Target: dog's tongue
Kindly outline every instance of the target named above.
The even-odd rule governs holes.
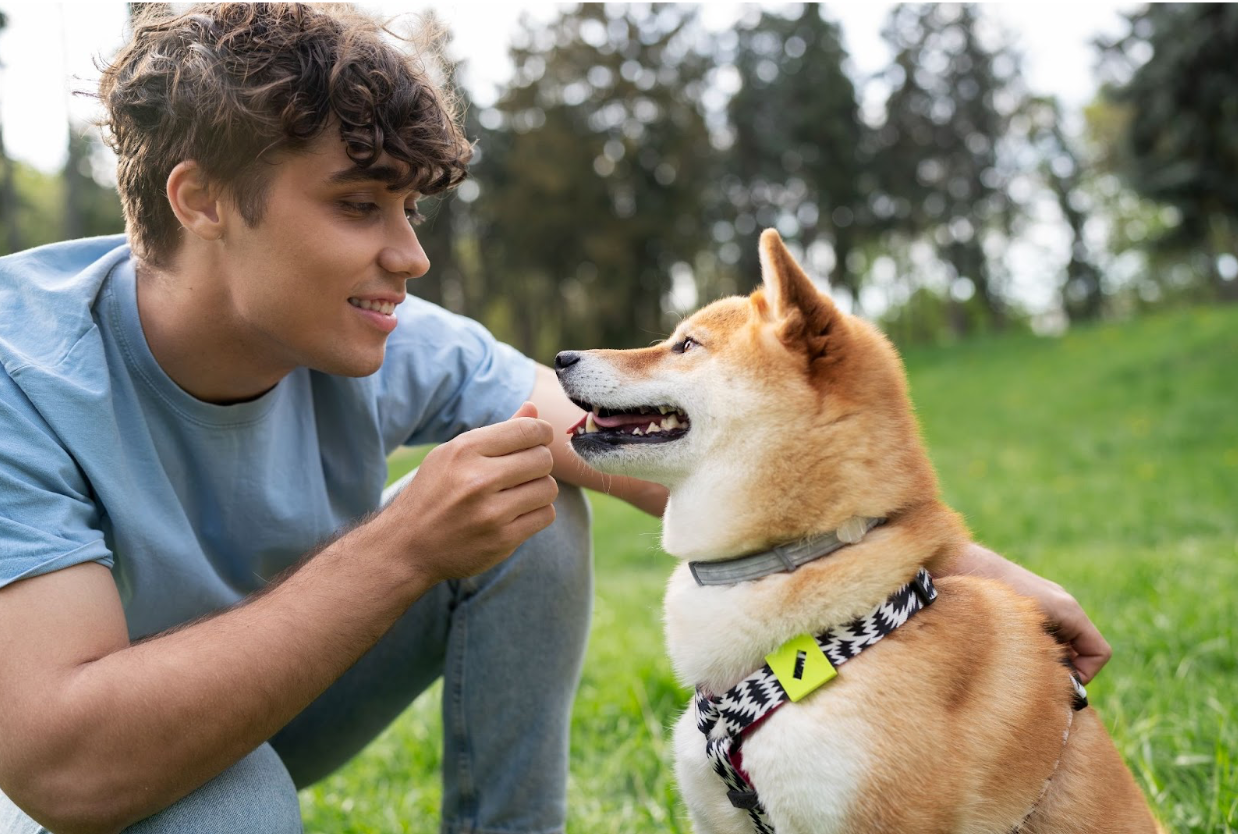
[[[649,414],[629,413],[614,414],[604,417],[594,412],[594,420],[597,425],[602,428],[612,429],[632,425],[644,426],[653,420]]]

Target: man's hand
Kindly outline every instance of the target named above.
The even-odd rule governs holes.
[[[1073,664],[1084,684],[1090,682],[1112,656],[1112,649],[1075,598],[1059,585],[1005,559],[992,551],[973,543],[952,566],[951,573],[975,575],[1002,581],[1019,593],[1031,597],[1037,601],[1053,627],[1055,636],[1071,650]]]
[[[415,554],[418,562],[411,566],[421,580],[431,583],[478,574],[506,558],[528,538],[550,525],[556,516],[553,505],[559,486],[550,475],[554,463],[549,445],[555,437],[551,424],[538,418],[537,408],[527,401],[508,421],[470,431],[434,448],[422,462],[417,474],[372,524],[383,525],[392,538],[409,542],[405,552]]]

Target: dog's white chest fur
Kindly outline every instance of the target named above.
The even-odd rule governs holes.
[[[859,792],[859,781],[870,765],[864,742],[866,731],[862,722],[821,720],[820,712],[810,719],[793,703],[781,708],[744,741],[742,761],[778,834],[840,834],[848,830],[847,821]],[[731,806],[724,784],[705,757],[705,739],[696,726],[691,709],[681,717],[675,729],[674,743],[677,778],[698,834],[753,834],[754,828],[746,812]]]
[[[743,741],[743,763],[778,834],[834,834],[846,831],[847,819],[860,792],[860,782],[871,766],[867,740],[873,735],[854,704],[823,689],[806,702],[784,705]],[[715,691],[723,691],[762,665],[769,633],[761,627],[770,614],[752,610],[757,602],[740,587],[698,588],[685,567],[679,567],[670,581],[666,601],[668,647],[676,669],[685,684],[704,683]],[[725,786],[705,756],[706,738],[695,725],[695,713],[690,707],[676,725],[674,736],[676,775],[698,834],[753,834],[753,825],[746,812],[731,806]]]

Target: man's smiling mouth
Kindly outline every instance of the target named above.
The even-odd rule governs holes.
[[[369,301],[351,296],[347,301],[353,306],[365,310],[379,313],[383,315],[392,315],[395,309],[398,305],[394,302],[376,301]]]
[[[569,430],[574,445],[578,443],[602,443],[610,445],[637,443],[662,443],[679,439],[686,435],[690,429],[690,421],[687,414],[677,407],[670,405],[653,405],[630,408],[614,408],[600,407],[578,401],[573,401],[587,412],[584,418]]]

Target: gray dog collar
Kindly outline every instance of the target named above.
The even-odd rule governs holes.
[[[779,572],[791,572],[803,565],[828,555],[849,544],[856,543],[875,527],[883,523],[886,519],[855,517],[837,530],[817,535],[801,541],[777,546],[771,549],[726,560],[689,562],[689,568],[698,585],[727,585],[756,579]]]

